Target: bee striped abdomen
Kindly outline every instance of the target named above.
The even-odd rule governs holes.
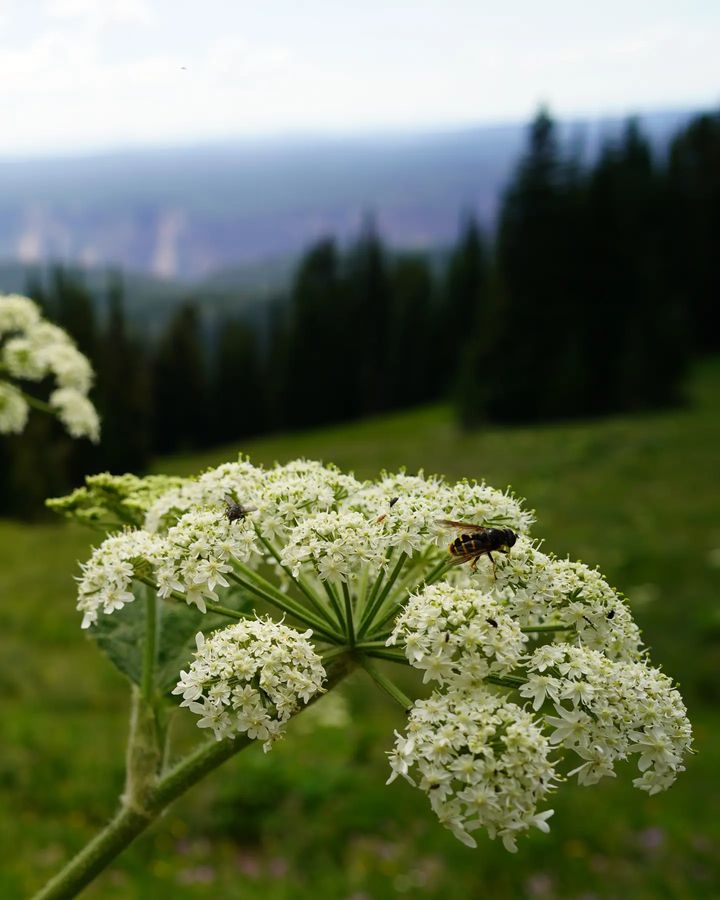
[[[475,534],[465,534],[461,535],[450,544],[449,551],[452,555],[461,556],[477,555],[488,551],[488,543],[485,534],[481,533]]]

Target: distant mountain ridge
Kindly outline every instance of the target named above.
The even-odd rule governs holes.
[[[167,279],[192,280],[209,276],[226,287],[240,282],[253,291],[267,274],[267,259],[289,260],[297,256],[310,242],[329,233],[348,240],[368,212],[374,214],[385,239],[395,247],[426,249],[451,242],[462,211],[473,211],[487,224],[493,223],[500,194],[520,155],[526,139],[526,126],[519,124],[407,135],[258,140],[110,153],[81,157],[0,161],[0,258],[30,264],[56,259],[84,266],[114,266]],[[602,140],[618,137],[625,120],[616,118],[559,122],[562,141],[586,156],[593,156]],[[640,115],[642,127],[655,145],[661,148],[695,111]]]

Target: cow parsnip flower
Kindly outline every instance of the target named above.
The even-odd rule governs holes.
[[[175,694],[220,741],[243,733],[269,747],[292,715],[322,689],[325,660],[363,666],[376,683],[402,706],[409,719],[390,756],[392,778],[401,774],[426,791],[439,820],[470,846],[481,827],[514,851],[517,838],[535,827],[546,832],[550,810],[541,809],[550,790],[567,773],[587,785],[614,773],[616,762],[636,756],[639,772],[633,784],[652,794],[671,785],[691,747],[691,731],[682,699],[670,679],[652,667],[626,600],[594,568],[544,553],[529,532],[535,518],[512,493],[465,481],[455,484],[433,476],[384,473],[376,481],[362,481],[333,467],[304,459],[263,469],[242,458],[189,479],[92,476],[86,488],[54,504],[67,515],[94,522],[135,521],[143,527],[111,534],[83,568],[78,605],[86,628],[133,601],[135,580],[153,588],[159,602],[188,604],[201,632],[205,610],[234,619],[235,623],[199,641],[195,659],[181,675]],[[446,519],[511,528],[519,536],[509,553],[479,560],[476,570],[449,555]],[[429,698],[412,701],[375,663],[385,658],[412,666],[437,688]],[[266,617],[269,607],[284,618],[279,622]]]
[[[641,662],[627,662],[610,659],[596,650],[561,644],[538,649],[529,659],[526,667],[531,674],[527,684],[519,689],[521,695],[533,698],[536,710],[547,696],[558,715],[545,717],[550,730],[550,742],[572,751],[584,761],[573,772],[581,784],[593,784],[603,777],[614,775],[614,762],[639,754],[638,767],[642,774],[633,781],[634,786],[653,794],[669,787],[684,767],[683,761],[691,746],[691,728],[681,696],[664,673]]]
[[[523,655],[527,638],[521,631],[518,623],[489,595],[474,589],[459,589],[447,584],[436,584],[411,597],[396,621],[394,630],[387,642],[388,646],[402,645],[410,665],[425,671],[424,681],[432,680],[458,688],[480,684],[488,675],[507,674],[518,666]]]
[[[164,539],[146,532],[128,530],[108,537],[93,553],[89,561],[83,565],[79,585],[77,609],[83,613],[82,628],[88,628],[96,623],[99,613],[110,614],[135,599],[132,589],[133,581],[141,570],[149,565],[158,564],[167,552]]]
[[[29,414],[29,406],[19,391],[7,382],[0,380],[0,434],[17,434],[22,432],[26,425]]]
[[[92,366],[64,330],[43,319],[39,307],[30,299],[16,295],[0,295],[0,376],[6,376],[0,380],[0,433],[17,433],[23,430],[28,416],[29,405],[35,405],[56,415],[73,438],[86,437],[95,443],[99,440],[100,424],[97,412],[87,396],[94,379]],[[47,403],[31,396],[24,396],[18,381],[39,382],[48,377],[54,378],[55,386]]]
[[[272,746],[272,742],[282,735],[286,723],[301,703],[305,704],[320,691],[326,674],[321,661],[309,640],[312,632],[301,633],[283,624],[266,619],[242,621],[216,632],[206,639],[201,632],[197,636],[197,651],[188,671],[182,671],[174,693],[184,697],[181,704],[200,717],[198,727],[211,729],[218,741],[244,733],[250,738],[263,741],[266,752]]]
[[[469,847],[477,846],[471,832],[484,827],[492,839],[499,835],[508,850],[515,853],[517,836],[533,827],[548,831],[547,819],[552,815],[552,810],[538,811],[538,806],[553,788],[556,776],[551,758],[551,744],[531,715],[516,705],[477,687],[470,690],[451,690],[445,693],[435,692],[429,699],[416,701],[409,715],[406,733],[397,737],[395,748],[389,755],[392,772],[389,783],[400,775],[427,793],[433,810],[443,825]]]
[[[598,571],[582,563],[554,557],[541,551],[528,536],[520,536],[509,555],[497,554],[495,572],[488,566],[478,566],[477,573],[471,573],[468,567],[457,568],[449,578],[459,586],[473,585],[491,593],[523,627],[531,627],[554,619],[575,627],[578,642],[618,659],[640,659],[643,651],[641,634],[622,595],[612,588]]]

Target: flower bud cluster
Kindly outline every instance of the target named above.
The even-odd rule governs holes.
[[[54,377],[56,385],[49,398],[49,404],[72,437],[88,437],[96,443],[99,439],[99,419],[95,409],[87,397],[93,381],[93,371],[87,359],[78,349],[64,330],[44,320],[37,305],[27,298],[16,295],[0,295],[0,340],[5,340],[0,347],[0,372],[6,372],[12,379],[38,382],[49,376]],[[21,432],[28,416],[28,406],[21,394],[6,381],[0,381],[0,433]]]
[[[565,644],[550,644],[537,649],[527,663],[528,681],[520,690],[521,695],[532,698],[536,711],[547,697],[553,704],[557,715],[545,717],[552,730],[550,742],[572,751],[584,761],[574,772],[581,784],[593,784],[603,777],[614,775],[614,762],[639,754],[638,767],[641,773],[632,784],[652,794],[670,787],[678,772],[684,771],[683,759],[691,746],[691,728],[681,696],[667,676],[643,663],[611,660],[597,651]]]
[[[519,663],[524,653],[525,638],[517,622],[489,595],[473,589],[457,589],[447,584],[438,584],[426,588],[420,593],[411,597],[397,620],[387,645],[401,644],[411,665],[425,672],[424,681],[432,680],[458,688],[476,686],[489,675],[510,673]]]
[[[302,703],[306,703],[321,690],[326,674],[321,661],[309,640],[311,632],[300,633],[282,624],[265,619],[243,621],[216,632],[208,640],[198,633],[196,656],[188,671],[182,671],[180,680],[172,693],[183,695],[182,705],[200,717],[198,727],[212,729],[217,741],[244,733],[250,738],[263,741],[265,751],[283,733],[286,722]]]
[[[395,749],[389,755],[392,772],[389,782],[401,775],[427,793],[433,810],[443,825],[469,847],[477,846],[472,832],[484,827],[492,838],[500,836],[506,848],[512,852],[516,850],[516,837],[533,826],[548,832],[547,821],[553,810],[538,812],[538,806],[554,786],[555,772],[550,757],[551,745],[529,713],[477,686],[470,690],[435,692],[429,699],[416,701],[410,713],[406,735],[397,735]]]

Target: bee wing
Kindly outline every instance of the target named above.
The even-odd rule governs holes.
[[[486,527],[476,524],[444,519],[436,520],[437,524],[445,527],[472,533],[480,533],[486,531]]]

